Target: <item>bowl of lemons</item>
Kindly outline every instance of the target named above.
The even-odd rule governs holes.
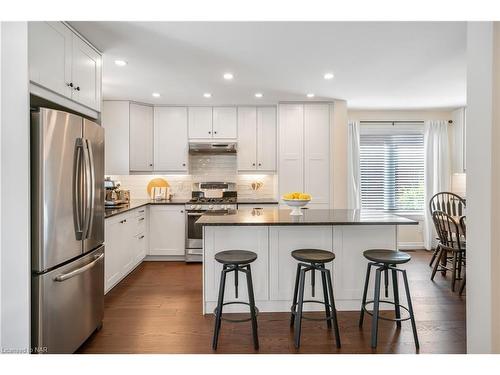
[[[305,206],[309,203],[311,199],[310,195],[306,193],[297,192],[288,193],[283,195],[282,199],[292,210],[290,215],[297,216],[303,215],[301,208]]]

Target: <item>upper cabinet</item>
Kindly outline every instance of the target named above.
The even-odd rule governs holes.
[[[213,107],[213,138],[220,138],[225,139],[232,138],[236,138],[237,134],[237,111],[236,107]]]
[[[129,131],[130,115],[130,103],[127,101],[104,101],[102,111],[102,125],[105,130],[105,175],[129,175],[129,141],[133,141],[130,137]]]
[[[189,139],[203,139],[212,137],[212,107],[189,107],[188,114],[188,129]]]
[[[29,22],[29,71],[30,81],[48,91],[47,96],[52,92],[72,101],[99,112],[101,108],[101,80],[102,58],[99,52],[62,22]],[[49,100],[55,100],[54,97],[50,97]]]
[[[130,171],[153,171],[153,107],[130,102],[130,123],[129,127],[130,135],[129,149]]]
[[[331,203],[330,175],[331,135],[330,131],[331,105],[327,103],[309,103],[305,104],[283,104],[279,106],[279,166],[278,179],[280,196],[291,191],[304,191],[312,195],[311,206],[315,208],[329,208]]]
[[[154,170],[164,172],[188,172],[188,112],[186,107],[154,107]]]
[[[237,154],[239,171],[274,171],[276,168],[276,107],[238,107],[237,129],[238,137],[238,152]]]
[[[236,107],[189,107],[188,112],[188,133],[189,139],[198,139],[202,140],[219,139],[232,139],[237,137],[237,112]]]

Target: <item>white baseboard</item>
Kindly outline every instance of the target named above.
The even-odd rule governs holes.
[[[425,249],[424,244],[423,242],[401,242],[399,243],[398,244],[398,248],[402,250],[408,250],[421,249]]]
[[[144,261],[185,261],[185,256],[183,255],[170,255],[166,256],[160,255],[147,255],[144,259]]]

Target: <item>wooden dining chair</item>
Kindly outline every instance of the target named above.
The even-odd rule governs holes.
[[[442,211],[435,211],[433,214],[433,221],[437,231],[439,239],[439,251],[434,266],[431,277],[432,281],[441,264],[441,271],[449,270],[452,274],[451,287],[452,291],[455,291],[455,281],[461,279],[461,270],[465,252],[465,246],[458,223],[452,216]],[[448,268],[448,253],[452,253],[451,262],[451,268]]]
[[[460,226],[462,234],[463,238],[464,236],[464,241],[466,238],[466,216],[462,216],[460,219]],[[461,284],[459,290],[459,295],[462,295],[465,287],[466,281],[466,268],[464,268],[464,272]],[[464,261],[464,265],[465,267],[465,263]]]
[[[465,215],[466,202],[465,199],[454,193],[448,192],[439,192],[432,197],[429,202],[429,207],[431,218],[435,211],[441,211],[446,213],[451,216],[459,217]],[[439,244],[435,249],[430,261],[429,266],[432,267],[435,260],[439,252]]]

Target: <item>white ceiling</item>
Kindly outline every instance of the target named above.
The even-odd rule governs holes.
[[[311,92],[317,96],[313,99],[347,99],[349,108],[368,109],[399,109],[452,108],[465,105],[466,95],[466,22],[72,22],[71,25],[84,35],[104,53],[103,80],[103,94],[105,99],[128,99],[142,102],[165,104],[237,104],[276,103],[280,101],[308,100],[304,94]],[[125,59],[129,65],[120,68],[114,64],[114,59]],[[322,77],[325,72],[333,72],[336,77],[328,82]],[[235,75],[232,81],[222,79],[223,72],[231,72]],[[262,92],[265,96],[259,100],[254,97],[255,92]],[[205,91],[213,94],[211,99],[202,98]],[[152,92],[161,92],[161,98],[152,98]]]

